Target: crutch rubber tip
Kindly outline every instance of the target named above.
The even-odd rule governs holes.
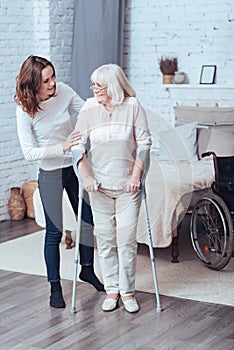
[[[76,312],[76,308],[71,308],[70,310],[70,314],[75,314]]]
[[[156,308],[157,313],[158,312],[162,312],[163,310],[161,306],[159,304]]]

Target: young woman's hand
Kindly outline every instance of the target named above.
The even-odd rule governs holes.
[[[77,145],[79,140],[81,139],[81,133],[77,130],[75,130],[71,133],[70,133],[66,140],[63,144],[63,149],[64,153],[65,153],[71,149],[71,147]]]
[[[94,192],[98,191],[99,185],[95,178],[94,178],[91,176],[87,176],[82,179],[83,185],[86,191],[89,192]]]
[[[126,193],[134,193],[140,190],[140,180],[137,178],[132,176],[126,183],[124,187]]]

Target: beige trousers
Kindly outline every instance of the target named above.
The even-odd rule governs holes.
[[[99,261],[104,283],[107,294],[115,293],[119,293],[123,296],[134,294],[135,286],[136,261],[137,255],[137,239],[136,237],[137,223],[141,201],[141,193],[126,193],[122,190],[116,191],[101,189],[98,192],[89,192],[91,206],[92,208]]]

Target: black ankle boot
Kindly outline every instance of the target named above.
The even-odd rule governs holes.
[[[82,281],[87,282],[91,284],[99,291],[105,291],[103,284],[101,283],[97,277],[94,272],[93,265],[89,266],[82,266],[82,268],[79,277]]]
[[[58,282],[50,282],[51,284],[51,289],[50,302],[50,306],[56,308],[65,308],[66,306],[64,299],[63,298],[61,285],[59,280]]]

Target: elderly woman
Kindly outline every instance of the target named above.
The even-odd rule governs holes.
[[[105,288],[107,294],[102,306],[103,311],[113,311],[117,306],[120,295],[125,308],[129,312],[137,312],[139,307],[134,295],[137,248],[136,231],[141,199],[140,185],[145,161],[149,154],[151,139],[144,111],[135,97],[135,92],[129,83],[121,68],[114,64],[108,64],[100,67],[91,74],[91,88],[96,96],[87,100],[80,113],[75,129],[81,131],[82,137],[78,142],[78,146],[72,147],[74,167],[78,165],[80,174],[84,187],[89,193],[93,215],[99,260]],[[84,151],[89,140],[89,152]]]

